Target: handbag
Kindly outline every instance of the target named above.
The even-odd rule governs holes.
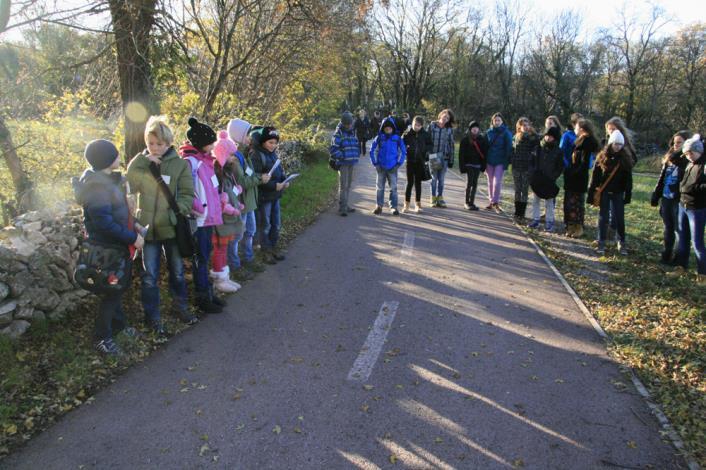
[[[441,154],[437,153],[434,153],[429,155],[428,165],[431,172],[435,171],[439,171],[443,169],[443,159]]]
[[[129,252],[127,246],[109,244],[88,239],[84,239],[81,243],[79,255],[74,273],[74,281],[83,289],[96,294],[118,293],[123,291],[128,287],[130,278]]]
[[[180,254],[183,258],[195,257],[198,253],[198,245],[195,239],[195,234],[198,227],[193,216],[186,216],[181,213],[174,196],[166,183],[163,179],[156,164],[150,163],[150,170],[168,201],[170,208],[175,214],[177,223],[175,227],[177,248]]]
[[[620,164],[618,163],[604,183],[595,191],[591,203],[595,207],[600,207],[602,193],[612,179],[615,175],[620,167]]]

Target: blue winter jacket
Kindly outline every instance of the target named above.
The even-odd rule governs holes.
[[[381,124],[378,135],[374,140],[371,148],[370,157],[373,166],[379,166],[385,170],[390,170],[397,166],[401,166],[405,162],[406,152],[405,146],[401,138],[397,133],[397,129],[393,118],[388,117]],[[393,127],[393,132],[389,135],[384,133],[383,128],[388,121]]]
[[[124,186],[124,179],[120,173],[116,172],[108,174],[87,169],[77,181],[74,177],[73,186],[77,202],[83,206],[84,214],[84,224],[90,240],[117,245],[130,245],[134,243],[137,237],[136,233],[128,227],[129,219],[129,213]]]
[[[333,136],[329,150],[330,156],[334,159],[341,165],[353,166],[358,163],[360,156],[360,144],[354,129],[347,130],[341,123],[339,123]]]
[[[495,166],[500,165],[507,169],[510,163],[510,157],[512,153],[512,144],[513,136],[507,128],[505,124],[502,124],[499,128],[492,127],[487,131],[486,135],[489,145],[487,159],[487,164]]]
[[[566,130],[563,134],[560,140],[559,147],[562,151],[563,155],[564,168],[569,168],[571,164],[572,155],[577,137],[573,130]]]

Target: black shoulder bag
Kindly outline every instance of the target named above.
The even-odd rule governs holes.
[[[171,209],[175,214],[177,222],[175,228],[177,245],[180,255],[184,258],[189,258],[198,254],[198,247],[194,235],[196,231],[196,220],[191,216],[187,217],[181,213],[174,196],[166,183],[163,179],[158,167],[155,163],[150,163],[150,171],[156,180],[158,185],[164,194],[168,202]]]

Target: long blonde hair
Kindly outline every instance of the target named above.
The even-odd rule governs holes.
[[[529,133],[531,134],[535,134],[536,132],[532,125],[530,120],[526,117],[520,117],[517,121],[515,127],[515,135],[519,137],[523,134],[523,132],[522,127],[526,122],[529,127]]]
[[[636,158],[636,152],[633,143],[633,135],[632,130],[628,129],[623,119],[617,116],[614,116],[607,120],[604,126],[607,134],[607,126],[612,125],[616,127],[623,135],[625,141],[624,148],[626,148],[628,153],[631,154],[632,158]]]

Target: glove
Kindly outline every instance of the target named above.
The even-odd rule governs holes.
[[[657,207],[659,202],[659,195],[656,193],[658,192],[653,192],[651,196],[651,206],[653,207]]]
[[[626,205],[630,204],[631,200],[631,195],[626,195],[623,202],[624,202],[624,205]]]

